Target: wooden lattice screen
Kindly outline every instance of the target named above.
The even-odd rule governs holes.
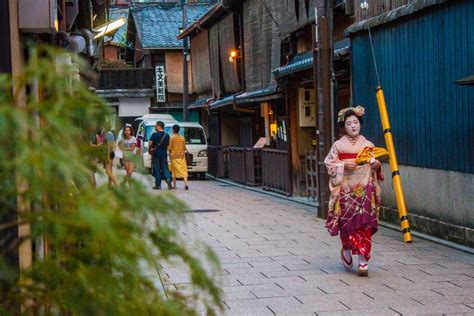
[[[219,46],[221,62],[221,68],[224,90],[226,94],[236,93],[241,90],[241,86],[239,81],[236,62],[229,62],[228,60],[231,50],[236,49],[235,28],[235,17],[232,13],[222,20],[219,24]]]
[[[219,25],[217,24],[211,27],[209,31],[209,36],[210,58],[212,78],[212,89],[214,97],[218,99],[223,95],[222,90],[221,74],[220,63],[219,40]]]
[[[193,80],[193,84],[196,92],[199,94],[205,93],[212,90],[211,68],[210,63],[209,38],[209,32],[205,30],[198,32],[194,37],[191,38],[191,56],[192,62]]]

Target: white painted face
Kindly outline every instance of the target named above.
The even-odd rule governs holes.
[[[355,115],[350,115],[345,121],[345,128],[347,135],[351,137],[355,137],[359,135],[360,133],[361,126],[359,120]]]

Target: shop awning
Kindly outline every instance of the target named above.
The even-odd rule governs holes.
[[[301,54],[295,56],[290,63],[284,66],[275,69],[273,72],[277,77],[282,77],[290,74],[309,69],[312,67],[313,63],[313,59],[312,52],[310,51],[305,53]]]
[[[203,98],[197,99],[196,101],[191,104],[188,105],[188,109],[192,110],[193,109],[198,109],[203,108],[206,104],[211,98],[212,97],[205,97]]]
[[[258,102],[270,100],[275,99],[282,97],[281,90],[277,90],[276,88],[268,88],[266,89],[262,89],[250,92],[246,92],[238,95],[237,97],[236,95],[236,103],[239,104],[253,102]]]
[[[217,100],[211,103],[209,107],[211,110],[219,108],[224,106],[229,105],[234,103],[234,99],[237,94],[233,94]]]
[[[298,72],[306,70],[311,69],[313,65],[313,60],[312,51],[301,54],[296,55],[291,62],[287,65],[277,68],[273,72],[276,77],[282,77]],[[335,58],[348,53],[350,48],[350,38],[345,38],[341,40],[334,43],[334,54]]]
[[[350,38],[344,38],[344,39],[337,41],[334,44],[334,56],[336,57],[340,55],[345,55],[343,54],[349,53],[350,49]]]
[[[227,105],[236,104],[243,104],[255,102],[261,102],[281,98],[282,96],[282,91],[275,88],[266,88],[268,89],[263,89],[247,92],[230,95],[210,103],[209,107],[211,110],[219,108]]]

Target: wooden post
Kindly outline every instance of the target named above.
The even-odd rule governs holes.
[[[15,83],[15,76],[22,72],[24,68],[24,63],[20,32],[18,22],[18,5],[17,0],[9,0],[10,35],[11,62],[11,66],[14,83]],[[29,211],[29,203],[23,196],[29,186],[24,180],[16,176],[17,194],[17,207],[18,217],[21,218],[21,214]],[[32,266],[32,247],[31,240],[28,239],[20,245],[18,253],[19,259],[19,268],[24,270]],[[24,107],[26,103],[26,91],[16,91],[16,89],[23,89],[15,85],[13,93],[19,97],[15,101],[17,107]],[[31,230],[29,224],[23,224],[18,227],[18,237],[23,238],[30,235]],[[25,127],[22,131],[27,131]]]
[[[187,122],[189,119],[189,111],[188,106],[189,100],[188,81],[188,37],[186,36],[183,40],[183,122]],[[184,32],[187,24],[186,0],[181,0],[182,16],[182,28]]]
[[[313,38],[314,46],[313,57],[315,61],[313,64],[314,85],[316,89],[318,104],[316,123],[318,166],[318,199],[319,203],[318,210],[318,215],[322,218],[327,218],[328,214],[329,191],[328,184],[329,178],[324,163],[324,159],[329,152],[332,143],[331,134],[331,89],[330,84],[332,69],[332,62],[333,58],[332,53],[332,0],[318,0],[315,14],[316,20],[316,30]]]

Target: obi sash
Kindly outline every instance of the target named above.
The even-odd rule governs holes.
[[[356,159],[357,157],[357,153],[339,153],[338,156],[339,160]]]

